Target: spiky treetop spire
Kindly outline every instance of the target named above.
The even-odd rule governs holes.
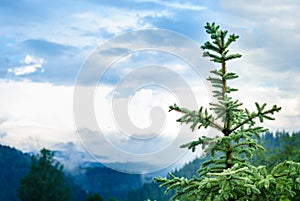
[[[228,32],[222,30],[213,23],[207,23],[205,27],[206,31],[210,36],[211,40],[200,47],[204,50],[203,56],[208,57],[214,62],[220,64],[220,69],[211,71],[212,76],[206,79],[212,83],[213,91],[213,95],[217,100],[210,104],[210,108],[205,110],[202,106],[198,111],[193,111],[180,107],[175,104],[169,107],[171,111],[175,110],[184,114],[177,121],[181,123],[190,124],[192,130],[211,127],[219,131],[219,135],[213,138],[204,136],[200,136],[198,140],[190,142],[181,146],[195,151],[196,147],[201,145],[203,150],[210,156],[208,160],[203,163],[198,171],[198,176],[191,179],[179,178],[169,173],[169,179],[158,177],[156,181],[167,187],[166,193],[175,188],[176,192],[174,199],[178,199],[184,196],[193,200],[251,200],[255,199],[262,200],[272,200],[277,196],[283,193],[292,195],[295,186],[278,190],[283,183],[288,181],[293,173],[299,176],[293,178],[293,182],[300,188],[300,165],[297,163],[289,162],[277,166],[270,175],[266,172],[266,167],[262,166],[256,167],[251,165],[249,161],[256,150],[265,149],[254,140],[254,136],[260,138],[261,133],[267,132],[267,129],[255,125],[258,119],[261,123],[265,120],[274,120],[273,116],[275,112],[279,112],[281,108],[275,105],[268,109],[266,103],[262,104],[255,103],[257,109],[251,112],[247,109],[241,107],[242,103],[232,98],[229,94],[238,90],[228,86],[227,82],[238,78],[238,75],[227,70],[227,61],[234,59],[240,58],[241,54],[230,54],[228,47],[240,37],[234,34],[227,36]],[[282,167],[287,165],[291,168],[281,173]],[[280,179],[280,183],[276,183]]]

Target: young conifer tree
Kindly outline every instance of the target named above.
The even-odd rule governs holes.
[[[230,54],[228,47],[240,37],[234,34],[228,36],[228,31],[221,30],[215,23],[207,23],[205,27],[206,31],[210,36],[211,42],[207,42],[201,47],[204,51],[203,57],[208,57],[214,62],[220,65],[220,69],[211,71],[212,76],[208,78],[214,89],[213,94],[215,101],[211,103],[209,110],[202,107],[197,111],[193,111],[176,105],[170,106],[170,111],[177,111],[184,115],[176,121],[190,125],[191,130],[213,127],[219,134],[215,137],[200,136],[198,140],[182,145],[183,148],[187,148],[193,151],[199,146],[209,155],[209,159],[202,164],[198,172],[192,179],[183,178],[178,178],[170,173],[168,178],[163,178],[159,177],[154,180],[161,183],[160,187],[166,187],[166,193],[172,190],[176,192],[172,200],[206,200],[212,201],[245,200],[278,200],[282,196],[294,197],[296,189],[300,189],[300,163],[289,161],[279,164],[269,173],[265,166],[254,166],[250,164],[250,160],[255,151],[265,149],[255,141],[255,136],[259,138],[261,134],[268,130],[255,124],[258,119],[261,123],[265,120],[274,120],[274,113],[279,112],[281,108],[275,105],[268,109],[266,103],[263,104],[255,103],[256,111],[250,111],[242,107],[242,103],[232,98],[231,94],[238,90],[228,86],[228,81],[238,78],[238,75],[233,72],[228,71],[227,62],[234,59],[240,58],[241,54]]]
[[[18,193],[20,200],[25,201],[71,201],[71,189],[66,185],[65,176],[63,170],[63,165],[54,159],[54,153],[51,151],[44,148],[36,155],[31,157],[32,160],[29,172],[21,181]]]

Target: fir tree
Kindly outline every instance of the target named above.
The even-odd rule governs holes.
[[[221,30],[215,23],[207,23],[205,27],[206,31],[210,36],[211,40],[207,42],[201,47],[204,51],[203,56],[208,57],[214,62],[220,65],[220,69],[211,71],[212,76],[208,78],[214,89],[213,94],[215,101],[211,103],[209,110],[202,107],[197,111],[192,111],[186,108],[182,108],[175,104],[170,107],[170,111],[177,111],[184,115],[176,121],[189,125],[192,130],[209,127],[214,129],[220,134],[215,137],[200,136],[198,140],[182,145],[183,148],[188,148],[195,152],[196,146],[201,146],[210,158],[202,164],[197,175],[190,179],[177,177],[170,173],[168,178],[157,177],[156,181],[162,183],[160,187],[167,187],[166,193],[175,190],[176,192],[173,199],[188,200],[216,200],[220,201],[235,200],[278,200],[282,195],[292,197],[295,195],[295,190],[300,189],[300,163],[290,161],[286,161],[277,165],[268,173],[266,166],[254,166],[250,164],[250,160],[254,152],[265,149],[254,139],[255,136],[259,138],[261,134],[267,131],[264,127],[256,125],[256,121],[274,120],[274,114],[282,109],[275,105],[267,109],[267,103],[261,104],[255,102],[256,110],[252,111],[242,107],[242,103],[231,96],[237,89],[228,86],[228,81],[238,78],[236,73],[228,71],[227,66],[227,62],[234,59],[241,58],[240,54],[230,54],[228,47],[240,37],[234,34],[228,35],[228,31]]]
[[[71,200],[71,191],[65,184],[65,177],[63,171],[63,166],[58,162],[53,159],[53,152],[50,151],[44,148],[40,152],[40,154],[31,157],[32,161],[29,172],[21,181],[21,184],[19,190],[19,198],[23,201],[67,201]]]

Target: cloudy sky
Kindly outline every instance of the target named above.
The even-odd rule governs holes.
[[[240,36],[237,43],[232,46],[232,51],[241,53],[244,57],[228,64],[230,68],[241,76],[231,84],[240,88],[235,96],[245,103],[245,107],[253,107],[255,101],[281,105],[282,109],[275,122],[267,122],[263,124],[273,131],[279,130],[294,131],[300,130],[300,20],[300,3],[296,0],[273,0],[253,1],[213,0],[175,1],[161,0],[134,0],[118,1],[106,0],[50,1],[20,0],[16,1],[2,0],[0,6],[0,143],[15,147],[24,151],[35,151],[45,146],[52,149],[79,150],[84,151],[83,146],[105,162],[139,162],[152,161],[156,166],[157,153],[164,155],[164,150],[175,150],[181,127],[175,121],[178,115],[167,113],[168,106],[190,95],[195,96],[194,106],[207,105],[211,96],[204,78],[214,66],[202,57],[200,47],[192,59],[198,58],[202,68],[197,71],[181,57],[185,50],[194,47],[183,45],[192,42],[199,46],[209,39],[203,28],[206,22],[215,22],[223,28]],[[150,30],[160,30],[162,34],[171,34],[171,39],[166,40],[166,35],[155,35]],[[91,125],[85,110],[89,111],[97,125]],[[88,71],[88,76],[82,72],[92,64],[96,68]],[[99,48],[104,44],[108,45],[98,58]],[[175,162],[179,157],[173,157],[167,163]],[[79,89],[79,98],[73,95]],[[111,61],[104,69],[103,63]],[[74,106],[74,101],[82,103]],[[148,30],[140,35],[141,30]],[[122,43],[117,43],[121,36]],[[86,100],[90,97],[96,98],[92,100]]]

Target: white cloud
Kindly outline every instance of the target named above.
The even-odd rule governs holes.
[[[181,73],[185,73],[188,69],[185,65],[179,64],[175,64],[171,66],[171,69],[177,72]]]
[[[169,11],[163,10],[159,12],[151,11],[132,11],[110,8],[103,7],[101,13],[97,12],[84,12],[78,13],[73,15],[74,23],[82,32],[91,33],[98,36],[98,38],[102,37],[100,31],[104,30],[113,35],[119,34],[125,31],[133,30],[138,29],[149,28],[153,27],[151,24],[143,20],[144,18],[149,17],[157,18],[170,16],[172,15]]]
[[[29,74],[34,73],[37,69],[42,67],[42,65],[40,64],[35,64],[33,65],[29,65],[21,67],[11,68],[8,69],[8,72],[11,73],[15,74],[17,76]]]
[[[23,65],[19,67],[9,68],[8,71],[10,73],[12,73],[17,76],[30,74],[35,72],[38,70],[36,69],[41,69],[41,72],[44,72],[43,66],[46,62],[43,58],[37,57],[32,56],[27,54],[24,59],[19,62],[19,63]]]
[[[2,80],[0,86],[1,95],[0,116],[6,120],[0,125],[0,132],[6,132],[7,136],[3,139],[3,143],[11,145],[26,151],[31,151],[32,144],[36,144],[34,147],[42,148],[44,146],[51,145],[52,143],[63,142],[76,139],[74,132],[72,117],[72,87],[54,86],[50,84],[42,83],[21,82],[7,81]]]
[[[157,121],[157,119],[151,119],[151,112],[154,107],[158,107],[161,108],[165,115],[165,123],[160,131],[160,135],[164,135],[162,137],[171,139],[175,137],[178,132],[180,126],[175,120],[180,116],[175,113],[168,113],[168,106],[173,104],[177,102],[175,97],[171,94],[163,90],[141,89],[137,91],[130,97],[122,98],[118,98],[113,100],[102,95],[104,90],[100,88],[97,92],[95,98],[95,114],[99,125],[101,130],[107,133],[107,137],[114,141],[116,139],[114,133],[119,133],[122,131],[126,133],[129,136],[133,135],[141,137],[146,137],[153,134],[147,128],[151,125],[151,121]],[[114,106],[118,105],[124,108],[128,105],[128,114],[129,120],[133,125],[137,127],[136,130],[131,127],[122,127],[122,122],[117,122],[116,116],[121,115],[120,111],[116,110],[116,113],[113,113],[112,108],[112,101],[114,101]],[[146,131],[138,133],[138,131],[144,130]],[[123,139],[127,138],[125,135]],[[112,90],[114,89],[110,88]]]
[[[168,2],[167,6],[169,6],[173,8],[181,9],[192,10],[196,11],[205,10],[208,8],[204,6],[193,5],[191,4],[174,3],[170,3],[170,5]]]
[[[0,133],[6,133],[5,137],[0,139],[1,143],[10,145],[26,151],[38,150],[44,146],[51,147],[58,143],[62,143],[73,142],[78,143],[78,137],[75,133],[75,127],[73,121],[73,87],[61,86],[57,86],[47,83],[18,82],[2,80],[0,84],[0,97],[1,101],[0,108],[0,119],[3,119],[0,124]],[[112,114],[110,98],[113,88],[109,86],[103,86],[95,93],[95,113],[98,123],[107,138],[127,151],[137,151],[141,147],[145,150],[152,151],[151,147],[147,148],[146,146],[153,146],[153,143],[162,146],[166,146],[175,138],[180,126],[175,120],[181,115],[175,112],[167,113],[168,106],[178,101],[173,94],[167,91],[142,88],[134,93],[131,98],[118,99],[129,105],[129,115],[133,124],[141,128],[147,127],[151,123],[150,116],[150,112],[153,107],[158,106],[162,108],[165,113],[167,120],[163,128],[159,144],[152,141],[147,144],[132,146],[128,140],[128,136],[120,135],[120,131],[116,123]],[[249,87],[248,83],[241,82],[237,84],[240,90],[234,95],[246,104],[243,106],[254,108],[254,102],[267,102],[269,105],[276,104],[283,107],[282,111],[276,115],[276,121],[268,121],[264,124],[272,130],[282,130],[293,131],[300,127],[299,118],[300,104],[300,97],[299,93],[286,95],[284,91],[268,86],[258,86],[256,85]],[[207,89],[203,86],[193,88],[199,105],[207,106],[210,97],[207,96]],[[103,154],[109,154],[104,151]]]
[[[278,57],[273,59],[285,58],[283,56],[290,56],[293,52],[297,51],[300,43],[299,41],[300,35],[299,33],[300,29],[300,23],[299,21],[300,13],[298,12],[300,5],[299,1],[281,1],[283,0],[275,1],[270,0],[260,1],[253,1],[249,2],[244,0],[238,1],[228,0],[230,1],[221,1],[222,11],[221,16],[228,20],[225,22],[229,28],[231,26],[230,31],[237,31],[238,35],[241,35],[241,39],[239,39],[239,44],[248,44],[242,48],[247,49],[254,47],[264,47],[272,56]]]
[[[0,87],[1,94],[0,117],[3,121],[0,125],[0,133],[6,133],[5,137],[0,139],[1,143],[13,146],[24,151],[37,151],[43,147],[52,148],[56,148],[57,143],[67,143],[72,142],[78,145],[79,139],[75,131],[75,127],[73,117],[73,87],[61,86],[57,86],[47,83],[35,83],[27,81],[18,82],[1,80]],[[175,112],[167,113],[168,106],[176,101],[169,92],[161,91],[156,92],[148,89],[144,89],[136,92],[130,100],[125,100],[130,103],[129,111],[132,123],[141,127],[149,125],[149,112],[153,106],[161,106],[166,114],[167,120],[162,134],[159,139],[159,143],[154,139],[142,142],[143,146],[137,144],[133,147],[132,141],[122,135],[118,129],[112,116],[111,105],[110,101],[107,95],[111,93],[112,87],[107,87],[103,86],[97,92],[95,99],[95,112],[101,131],[103,131],[106,137],[111,140],[123,149],[129,151],[142,152],[147,150],[152,152],[154,144],[159,150],[171,143],[178,133],[180,126],[175,120],[181,115]],[[103,150],[103,154],[109,155],[110,153]],[[188,132],[184,134],[188,135]]]
[[[21,61],[21,63],[24,62],[26,64],[31,64],[35,63],[37,64],[41,64],[45,63],[45,60],[42,58],[32,56],[28,54],[27,54],[24,59],[25,60]]]
[[[136,2],[151,2],[168,7],[168,8],[179,9],[188,10],[192,10],[197,11],[209,9],[205,6],[200,6],[196,4],[193,4],[189,2],[181,3],[183,2],[174,1],[170,1],[152,0],[136,0]]]
[[[101,6],[98,11],[91,10],[84,12],[79,11],[71,13],[66,20],[64,20],[61,24],[53,23],[52,26],[55,26],[57,31],[52,30],[48,30],[43,32],[43,36],[47,36],[48,40],[67,45],[81,47],[85,47],[89,46],[93,48],[97,47],[106,40],[115,35],[128,31],[135,29],[139,29],[152,27],[152,25],[143,19],[148,16],[157,17],[163,16],[170,15],[170,13],[166,11],[157,12],[137,11],[130,11],[121,9],[117,9],[109,7]],[[36,31],[32,29],[33,35],[40,35],[40,33],[36,33]],[[43,27],[45,26],[37,25]]]

